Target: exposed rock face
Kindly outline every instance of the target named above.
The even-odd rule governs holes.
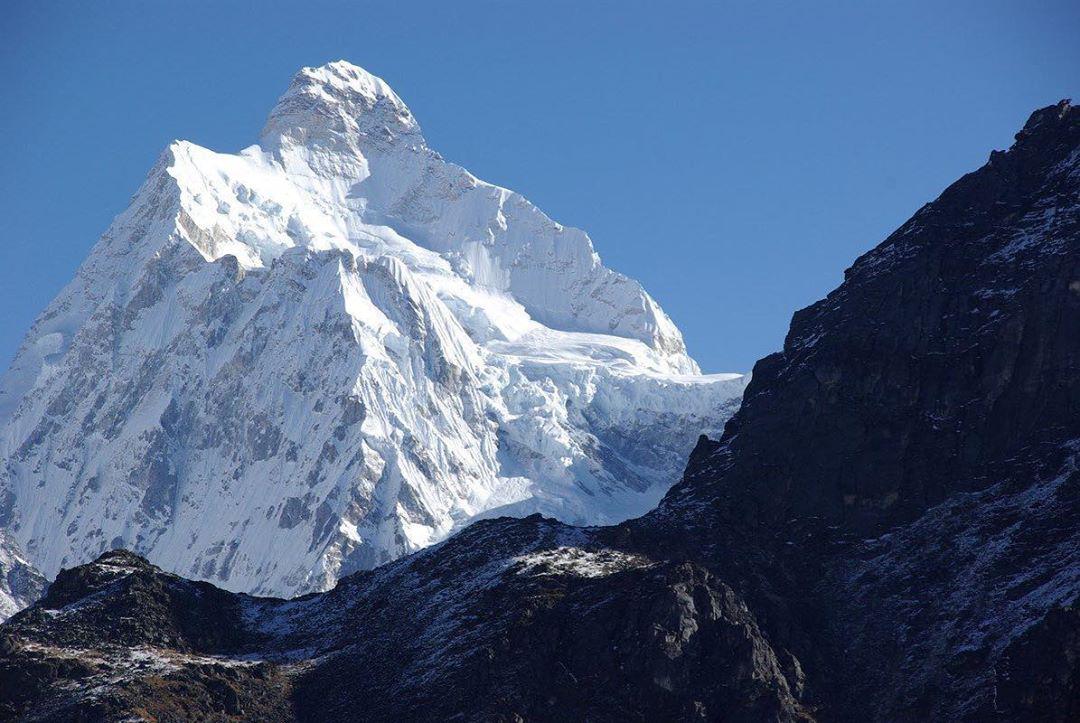
[[[754,524],[772,526],[790,518],[816,516],[860,534],[875,534],[912,520],[953,493],[992,485],[991,467],[1038,442],[1063,442],[1074,437],[1080,394],[1080,337],[1073,333],[1080,308],[1080,261],[1076,245],[1080,232],[1078,111],[1066,103],[1035,112],[1008,153],[994,152],[987,166],[962,178],[846,272],[845,282],[825,299],[795,314],[783,351],[758,361],[740,412],[726,431],[726,446],[735,464],[724,485],[736,474],[753,490],[740,501],[740,512]]]
[[[663,540],[687,518],[711,543],[688,551],[741,582],[762,616],[765,609],[795,631],[785,642],[801,656],[831,658],[808,667],[817,690],[844,699],[843,709],[890,720],[995,716],[993,677],[1004,647],[1056,607],[1071,607],[1080,595],[1080,480],[1076,457],[1080,436],[1080,296],[1080,111],[1065,102],[1034,113],[1007,153],[994,152],[985,167],[962,178],[846,272],[844,283],[825,299],[796,314],[782,351],[758,362],[741,407],[718,445],[700,445],[681,484],[652,515],[630,527]]]
[[[820,588],[822,605],[832,610],[830,624],[843,651],[835,670],[846,679],[844,707],[890,720],[923,719],[1024,720],[1027,714],[1065,710],[1050,701],[1076,697],[1080,687],[1075,613],[1080,590],[1080,484],[1075,445],[1065,449],[1037,446],[991,472],[993,483],[980,492],[955,494],[913,523],[875,539],[855,544],[850,551],[825,561],[829,573]],[[1063,634],[1056,648],[1031,632],[1049,625],[1063,632],[1072,624],[1073,635]]]
[[[13,539],[0,529],[0,622],[36,601],[43,593],[47,584],[45,579],[25,558]]]
[[[170,716],[182,702],[200,716],[395,719],[516,719],[919,720],[1076,720],[1080,687],[1080,413],[1080,226],[1080,111],[1064,103],[1035,112],[1010,151],[959,181],[848,271],[844,284],[825,300],[797,314],[783,351],[759,362],[742,407],[718,442],[700,439],[681,482],[650,515],[612,527],[578,529],[540,518],[484,521],[423,552],[343,580],[333,591],[288,602],[206,592],[120,552],[60,577],[46,598],[2,627],[8,652],[0,664],[0,697],[9,715],[61,720],[74,714]],[[150,653],[169,659],[143,671],[132,660]],[[186,623],[187,599],[198,619],[215,617],[205,630]]]

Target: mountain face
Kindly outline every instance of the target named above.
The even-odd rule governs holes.
[[[1065,102],[1035,112],[1011,148],[953,185],[847,272],[844,283],[826,299],[796,314],[783,350],[758,362],[741,407],[718,442],[701,437],[681,481],[650,514],[614,526],[578,528],[538,516],[480,521],[444,542],[386,565],[345,577],[333,590],[288,601],[239,595],[163,572],[130,552],[116,551],[60,575],[42,600],[1,627],[0,702],[7,717],[40,720],[141,718],[573,720],[688,719],[801,721],[1071,721],[1080,718],[1080,368],[1080,164],[1080,111]]]
[[[1080,110],[1064,102],[1033,113],[1009,152],[993,152],[984,168],[962,178],[846,272],[844,283],[825,299],[796,314],[782,351],[758,362],[740,408],[719,443],[702,442],[692,457],[683,482],[646,519],[626,525],[652,550],[675,543],[747,595],[775,645],[791,649],[807,670],[808,701],[821,707],[822,717],[858,720],[1075,720],[1080,714],[1080,471],[1080,338],[1073,331],[1080,327]]]
[[[340,575],[373,567],[437,541],[479,517],[540,513],[574,523],[614,523],[651,509],[676,479],[698,433],[719,430],[737,405],[746,379],[738,375],[700,375],[675,326],[639,284],[602,266],[586,234],[553,222],[518,194],[484,183],[430,150],[408,108],[383,81],[345,62],[302,70],[273,110],[258,144],[236,154],[217,153],[182,141],[171,145],[70,283],[34,324],[0,388],[0,522],[47,576],[117,547],[132,548],[165,569],[239,591],[286,596],[331,587]]]

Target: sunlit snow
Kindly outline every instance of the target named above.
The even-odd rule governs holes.
[[[700,375],[674,324],[638,283],[603,266],[585,232],[559,225],[514,192],[482,182],[428,148],[411,112],[384,82],[342,61],[301,71],[271,114],[258,144],[231,155],[181,141],[170,144],[129,206],[106,232],[69,285],[39,317],[0,386],[0,508],[28,558],[48,576],[117,545],[133,548],[167,570],[248,592],[290,594],[329,587],[343,573],[376,565],[440,540],[478,517],[539,512],[571,522],[610,523],[646,512],[677,479],[699,433],[719,434],[747,382],[741,375]]]

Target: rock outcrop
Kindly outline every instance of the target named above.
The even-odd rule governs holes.
[[[2,530],[0,530],[0,622],[34,602],[41,596],[47,585],[47,581],[40,573],[25,557],[14,540]]]

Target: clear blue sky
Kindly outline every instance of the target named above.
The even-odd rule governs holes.
[[[35,316],[66,282],[114,215],[121,211],[164,145],[179,137],[222,151],[253,144],[266,114],[297,68],[344,57],[385,78],[409,104],[434,148],[486,180],[520,191],[558,221],[586,229],[608,265],[641,280],[684,331],[691,351],[707,371],[748,370],[756,359],[780,346],[792,313],[838,285],[843,269],[961,174],[982,165],[991,149],[1006,147],[1031,110],[1080,93],[1080,2],[715,3],[465,2],[155,2],[55,3],[7,1],[0,8],[0,145],[0,205],[3,239],[0,243],[0,365],[6,365]]]

